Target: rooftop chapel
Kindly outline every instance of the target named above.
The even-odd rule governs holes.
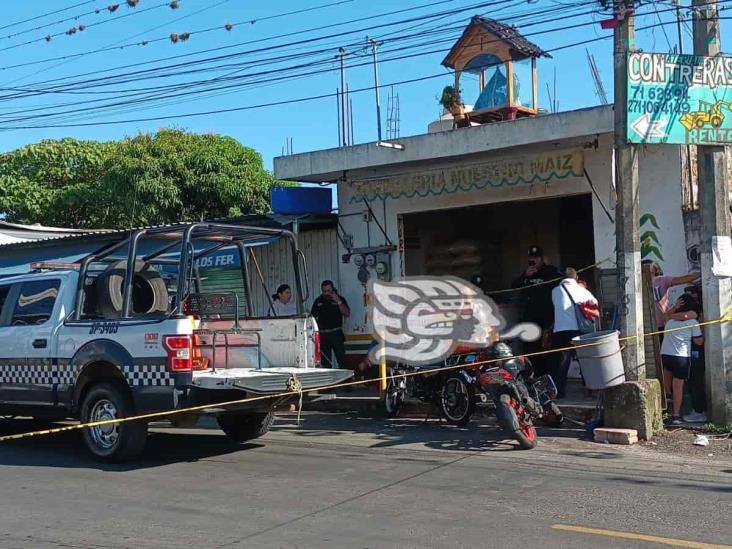
[[[440,101],[447,111],[451,112],[458,127],[536,115],[538,111],[538,90],[536,60],[540,57],[551,57],[548,53],[522,36],[515,27],[484,17],[474,16],[441,64],[455,72],[455,85],[446,87]],[[473,104],[472,111],[465,108],[465,101]]]

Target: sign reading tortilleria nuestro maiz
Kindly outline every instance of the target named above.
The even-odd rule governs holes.
[[[558,151],[539,155],[508,157],[493,161],[469,165],[436,169],[423,172],[402,174],[379,179],[351,181],[354,192],[350,202],[390,198],[394,199],[433,196],[463,192],[491,187],[495,188],[525,184],[544,183],[569,177],[582,177],[584,173],[584,162],[582,150]]]

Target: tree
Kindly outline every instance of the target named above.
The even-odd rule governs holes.
[[[87,228],[120,228],[224,217],[232,213],[264,213],[269,211],[269,188],[281,184],[263,166],[261,155],[231,138],[214,134],[194,134],[175,129],[164,129],[153,135],[143,134],[116,142],[103,143],[68,139],[40,142],[0,156],[0,211],[10,221]]]
[[[0,155],[0,211],[8,221],[23,223],[39,223],[49,225],[86,226],[77,212],[67,208],[69,196],[86,193],[90,189],[101,185],[112,148],[111,144],[92,141],[83,141],[67,138],[60,140],[46,140]]]

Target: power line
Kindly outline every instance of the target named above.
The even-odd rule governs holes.
[[[295,70],[330,63],[330,58],[303,64],[299,64],[291,67],[274,69],[269,71],[246,75],[234,78],[228,77],[221,77],[190,83],[185,85],[175,84],[150,88],[136,88],[132,95],[139,95],[145,92],[152,91],[177,90],[199,85],[209,85],[216,82],[235,81],[268,74],[281,74],[288,70]],[[263,62],[246,62],[235,66],[265,65],[288,60],[294,58],[333,51],[329,48],[292,56],[284,56],[280,58],[269,59]],[[409,34],[392,39],[392,38],[379,40],[385,42],[425,37],[431,33],[423,32]],[[437,34],[442,33],[462,30],[465,25],[461,23],[457,28],[446,27],[442,26],[438,27]],[[453,40],[459,36],[459,31],[456,36],[427,43],[419,43],[420,47],[438,44]],[[107,99],[68,103],[54,106],[69,106],[99,102]],[[31,109],[7,113],[3,116],[19,113],[43,110],[49,107],[38,107]],[[546,21],[552,22],[595,12],[584,12],[572,15],[566,14],[562,18]],[[536,22],[520,26],[524,28],[544,23],[544,21]],[[527,35],[542,34],[556,31],[557,28]],[[583,23],[578,25],[572,25],[564,29],[576,28],[590,23]],[[208,70],[221,70],[232,66],[219,66]],[[395,50],[390,50],[386,53],[403,50],[405,48],[399,48]],[[315,73],[328,72],[330,69],[315,71]],[[120,104],[116,103],[109,105],[103,105],[102,108],[109,106],[116,106]],[[278,76],[275,80],[287,78],[286,76]],[[224,86],[229,88],[238,86],[239,84]],[[424,52],[427,54],[442,51],[435,50],[430,52]],[[363,45],[360,41],[355,45]],[[353,44],[345,46],[350,48]],[[514,20],[522,17],[518,16]]]
[[[74,111],[57,113],[47,113],[33,117],[28,117],[17,120],[5,120],[5,122],[13,122],[21,120],[27,120],[50,117],[55,117],[64,114],[74,113]],[[135,101],[103,105],[99,108],[109,108],[117,106],[128,106],[148,100],[150,98],[145,98]],[[269,71],[245,75],[242,77],[237,77],[237,80],[250,78],[267,74],[276,74],[283,71],[279,69],[274,71]],[[575,28],[593,23],[592,22],[573,25],[559,29],[555,28],[547,31],[541,31],[531,34],[543,34],[549,32],[555,32],[559,30],[566,30],[569,28]],[[289,70],[297,69],[324,63],[321,61],[318,62],[290,67]],[[215,91],[219,89],[230,88],[240,86],[239,84],[234,84],[220,87],[205,91]],[[274,79],[255,81],[255,83],[262,83],[275,80],[280,80],[287,77],[277,76]],[[224,81],[229,79],[223,79],[220,78],[201,82],[202,85],[209,84],[216,81]],[[441,52],[442,50],[436,50],[417,54],[420,55]],[[396,60],[413,57],[416,55],[409,55],[391,59]],[[310,74],[329,72],[330,69],[316,71]],[[669,23],[664,23],[661,25],[654,25],[647,27],[643,29],[653,28],[664,25]],[[401,48],[391,51],[398,51],[406,48]],[[298,77],[307,75],[308,73],[298,75]],[[545,22],[551,22],[554,20],[549,20]],[[171,97],[171,95],[166,95],[166,97]],[[87,108],[84,112],[88,112]]]
[[[103,20],[98,22],[85,25],[83,29],[79,28],[80,31],[111,22],[115,22],[121,19],[144,13],[164,7],[171,7],[171,2],[167,0],[164,2],[150,7],[129,12],[125,14],[108,19]],[[15,49],[24,46],[44,41],[49,42],[54,38],[67,34],[75,34],[78,28],[74,27],[73,32],[68,31],[64,31],[54,34],[50,34],[46,36],[10,46],[0,48],[0,52]]]
[[[439,12],[415,17],[400,21],[379,24],[343,32],[280,44],[192,61],[167,66],[124,73],[98,79],[79,80],[66,83],[65,87],[61,85],[48,87],[44,89],[34,89],[29,87],[17,88],[8,90],[25,93],[28,97],[36,94],[57,93],[64,93],[85,95],[99,93],[111,93],[88,91],[92,87],[99,87],[103,85],[120,84],[139,81],[139,79],[125,80],[119,80],[125,77],[132,77],[149,73],[151,78],[161,77],[153,74],[158,71],[192,66],[213,61],[221,61],[241,56],[272,51],[291,46],[318,42],[329,39],[342,37],[354,34],[430,19],[442,16],[446,13],[453,14],[469,11],[483,7],[513,2],[515,0],[495,0],[490,2],[483,2],[447,12]],[[84,91],[78,92],[65,89],[71,86],[84,86]],[[18,98],[24,95],[7,95],[0,96],[0,100]],[[282,36],[281,36],[251,41],[258,43]],[[52,82],[57,80],[28,84],[32,86],[43,83]],[[302,31],[283,35],[302,34]],[[188,73],[182,71],[179,75]],[[442,1],[435,4],[445,3]],[[401,12],[406,10],[397,10]],[[335,25],[327,25],[331,27]]]
[[[289,37],[336,27],[403,13],[437,5],[454,2],[458,0],[437,0],[428,3],[371,16],[362,17],[354,19],[286,33],[263,39],[256,39],[223,46],[159,58],[152,60],[125,65],[105,70],[110,71],[122,68],[128,68],[207,53],[215,52],[260,42]],[[5,70],[49,62],[123,49],[129,47],[144,45],[161,40],[169,40],[169,35],[163,38],[141,42],[128,43],[120,46],[100,48],[83,52],[61,56],[1,67],[0,70]],[[333,3],[308,8],[312,11],[332,7]],[[270,15],[269,19],[275,17]]]
[[[669,50],[673,49],[673,46],[671,45],[671,41],[667,32],[666,31],[665,27],[661,27],[663,33],[669,48]],[[654,5],[653,5],[656,16],[657,17],[659,22],[663,22],[657,6],[655,3]]]
[[[2,30],[47,17],[53,15],[74,9],[81,6],[90,4],[95,2],[98,0],[88,0],[71,6],[29,18],[21,21],[17,21],[0,27],[0,30]]]
[[[31,126],[12,126],[3,129],[24,129],[57,128],[103,126],[130,123],[149,122],[223,114],[279,106],[297,104],[335,97],[335,93],[327,93],[313,96],[296,98],[244,106],[189,113],[185,113],[138,118],[124,120],[104,121],[81,123],[51,124]],[[409,84],[443,77],[447,74],[454,74],[454,71],[449,71],[395,82],[380,84],[381,88],[404,84]],[[549,53],[555,52],[591,43],[609,39],[613,35],[608,35],[576,42],[546,50]],[[361,93],[375,90],[375,86],[367,86],[350,91],[350,93]],[[638,30],[647,30],[672,23],[661,23],[638,28]],[[403,60],[409,56],[391,59],[394,60]],[[553,31],[567,30],[562,28]],[[732,19],[730,18],[716,18],[718,19]]]
[[[113,103],[100,106],[99,109],[120,106],[129,106],[138,103],[147,102],[151,100],[149,96],[132,101],[125,101],[121,103]],[[60,114],[67,114],[77,112],[75,111],[60,112],[62,113],[48,113],[34,117],[26,117],[21,119],[11,120],[5,120],[5,122],[20,121],[28,119],[48,117],[54,117]],[[267,74],[275,74],[283,72],[282,68],[277,70],[269,71],[246,75],[240,78],[246,79]],[[543,34],[560,30],[566,30],[593,23],[591,22],[545,31],[541,31],[531,34]],[[285,76],[277,76],[269,79],[254,81],[256,84],[278,81],[293,77]],[[199,93],[206,91],[215,91],[228,88],[237,88],[242,89],[241,85],[238,83],[200,91]],[[319,64],[323,64],[323,60],[287,68],[290,70],[314,66]],[[330,72],[331,68],[307,73],[297,74],[298,78],[305,76],[326,72]],[[173,94],[165,94],[164,98],[166,99],[177,96],[187,96],[188,92]],[[201,82],[200,84],[207,84],[224,79],[219,78]],[[443,51],[442,49],[425,52],[419,55],[434,53]],[[416,56],[414,55],[398,57],[397,59],[402,59]],[[407,48],[398,48],[395,50],[390,50],[390,52],[403,50]],[[446,41],[444,39],[439,41],[433,41],[432,43],[438,43]],[[549,20],[548,22],[553,22],[553,20]],[[177,85],[172,86],[177,88]],[[71,104],[66,106],[72,106]],[[329,62],[329,60],[324,61]]]
[[[88,80],[67,83],[66,86],[84,86],[85,90],[82,94],[101,93],[119,93],[119,91],[111,92],[92,92],[87,89],[91,87],[98,87],[106,85],[116,85],[133,82],[139,82],[141,78],[131,78],[127,80],[120,80],[120,78],[132,76],[180,67],[184,67],[214,60],[222,60],[237,56],[268,51],[302,43],[319,41],[326,38],[351,34],[356,31],[351,31],[322,37],[318,37],[304,41],[286,44],[281,44],[269,47],[256,49],[212,58],[184,63],[163,68],[150,69],[112,76],[104,79]],[[148,78],[155,78],[179,76],[202,71],[182,71],[177,73],[159,74],[151,74]],[[23,89],[22,91],[32,93],[55,93],[65,90],[61,87],[57,86],[42,90],[35,90]],[[179,88],[180,84],[172,84],[168,86],[159,86],[141,89],[135,88],[140,91],[150,91]],[[394,25],[396,23],[388,23],[359,30],[371,30],[375,28]],[[411,22],[427,17],[435,17],[438,13],[411,19],[404,22]],[[193,84],[205,84],[222,79],[220,77],[216,79],[196,82]],[[208,70],[218,70],[238,65],[223,65]],[[525,28],[532,25],[527,24],[520,27]],[[4,96],[5,99],[18,96]],[[67,89],[65,93],[75,93]],[[474,5],[465,9],[474,9]],[[586,14],[595,13],[592,11],[583,13]],[[244,66],[251,65],[248,61]],[[321,50],[313,53],[319,53],[325,50]],[[294,68],[301,68],[299,65]],[[584,14],[576,14],[575,16]]]
[[[26,112],[37,111],[55,107],[71,106],[68,102],[61,104],[57,104],[37,106],[32,109],[27,109],[14,111],[4,114],[4,116]],[[522,19],[529,16],[534,16],[542,12],[538,12],[535,10],[527,12],[522,12],[506,14],[506,16],[514,20]],[[433,20],[409,26],[412,31],[426,25],[433,25],[436,21],[455,16],[454,12],[447,15]],[[249,66],[267,64],[279,62],[281,58],[273,58],[269,57],[267,63],[257,62],[244,63]],[[404,31],[402,29],[388,33],[380,35],[377,37],[380,41],[386,39],[384,38]],[[328,50],[321,50],[313,52],[307,52],[304,54],[300,54],[289,57],[293,58],[302,57]],[[95,103],[108,100],[106,98],[104,99],[100,99],[78,102],[74,104],[91,103]],[[232,91],[225,91],[222,93],[220,92],[215,94],[207,93],[208,96],[218,96],[233,93]],[[443,26],[429,27],[427,31],[431,31],[435,29],[444,29]],[[126,95],[141,95],[142,92],[133,91]],[[548,10],[544,10],[545,13],[556,11],[556,8]],[[291,49],[293,50],[303,50],[302,46]],[[258,87],[262,87],[262,85],[258,85],[254,86],[248,86],[248,88]],[[194,98],[192,100],[197,101],[202,99],[202,97]],[[409,36],[403,36],[399,38],[402,39],[409,38]],[[191,102],[190,98],[187,100],[178,102]],[[152,99],[159,98],[159,95],[155,95]],[[308,75],[299,76],[296,78],[302,78]],[[338,42],[337,45],[342,46],[342,42]],[[513,0],[516,2],[520,2],[523,0]],[[459,13],[460,17],[460,21],[463,21],[462,17]],[[210,70],[215,70],[218,68],[216,67]],[[264,86],[271,84],[264,83]],[[506,7],[498,9],[504,10]],[[492,14],[495,16],[495,10]],[[123,109],[127,111],[131,109]],[[461,23],[461,29],[463,24]],[[287,56],[283,56],[285,59]]]
[[[221,0],[220,2],[210,5],[167,22],[126,37],[121,40],[111,43],[102,47],[111,47],[119,44],[127,40],[138,37],[173,23],[195,16],[220,6],[231,0]],[[75,61],[84,55],[72,59],[68,59],[56,64],[40,69],[36,71],[3,83],[2,86],[6,86],[10,84],[24,80],[31,77]]]

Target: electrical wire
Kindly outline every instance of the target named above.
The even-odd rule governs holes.
[[[74,9],[81,6],[91,4],[98,0],[86,0],[86,1],[64,8],[50,12],[49,12],[20,21],[13,22],[0,27],[0,30],[2,30],[44,18],[53,15]]]
[[[161,89],[167,89],[164,87],[156,87],[152,88],[144,89],[144,91],[154,90]],[[180,88],[178,84],[168,86],[168,89],[175,89]],[[206,84],[212,81],[208,80],[209,81],[195,82],[194,85],[202,84]],[[221,67],[217,67],[214,69],[206,69],[209,70],[215,70],[221,68],[228,68],[228,66],[223,66]],[[82,83],[86,86],[89,86],[89,82],[87,81]],[[297,66],[293,68],[301,68],[301,66]],[[573,16],[582,15],[580,14],[574,14]],[[528,26],[530,25],[522,25],[522,27]],[[595,13],[593,12],[585,12],[588,13]],[[119,81],[114,82],[119,84]],[[563,17],[567,19],[567,16]],[[573,26],[568,28],[574,28]],[[247,62],[246,65],[250,65]],[[196,71],[199,72],[204,72],[202,71]]]
[[[217,97],[228,94],[235,93],[237,90],[232,91],[214,92],[204,90],[198,92],[198,96],[191,98],[187,98],[183,100],[176,99],[176,103],[186,103],[194,101],[199,101],[208,97]],[[505,15],[505,17],[513,21],[523,18],[530,18],[544,12],[533,10],[526,12],[513,12]],[[26,112],[42,110],[50,108],[68,106],[68,103],[56,104],[36,106],[34,109],[27,109],[5,113],[5,116]],[[410,25],[409,29],[413,31],[426,25],[433,25],[436,21],[445,19],[456,16],[454,14],[450,14],[431,21],[428,21],[414,25]],[[377,41],[384,40],[388,37],[404,31],[403,29],[376,36]],[[265,83],[248,85],[247,89],[259,88],[272,85],[274,83]],[[105,98],[79,102],[75,104],[87,103],[87,104],[99,102],[108,100]],[[437,26],[431,26],[426,29],[424,33],[429,33],[434,30],[445,28],[439,25]],[[115,112],[126,112],[137,110],[136,106],[131,108],[119,109]],[[170,101],[160,101],[155,104],[156,108],[170,103]],[[464,20],[462,15],[458,14],[461,30],[464,26]],[[140,95],[140,92],[133,91],[123,94],[127,96],[132,95]],[[291,51],[298,51],[304,49],[303,45],[298,47],[294,47]],[[500,12],[513,6],[506,6],[499,8]],[[557,7],[549,10],[544,10],[545,13],[556,11]],[[249,62],[248,66],[261,65],[261,63],[253,63]],[[161,99],[160,94],[157,94],[151,97]],[[523,5],[523,0],[513,0],[518,3]],[[491,10],[491,15],[496,16],[496,10]],[[295,77],[299,79],[307,76],[307,74]],[[344,46],[339,41],[333,45]],[[576,5],[581,8],[581,2]],[[569,17],[577,14],[568,14]],[[355,45],[362,46],[361,42]],[[346,49],[352,46],[347,44]],[[352,51],[348,53],[352,56]],[[271,57],[267,60],[272,61]],[[483,15],[489,12],[481,13]],[[408,37],[400,37],[408,39]]]
[[[126,37],[120,40],[110,43],[102,47],[111,47],[154,31],[173,23],[178,22],[211,10],[229,2],[231,0],[221,0],[220,2],[210,5],[167,22]],[[6,86],[26,79],[31,77],[78,60],[84,55],[72,59],[68,59],[25,75],[3,83],[2,86]]]
[[[148,8],[136,9],[127,13],[84,26],[87,29],[119,20],[138,15],[164,7],[170,7],[170,2],[167,0],[164,2]],[[6,51],[43,41],[49,42],[54,38],[65,35],[69,32],[67,31],[63,31],[55,34],[50,34],[44,37],[27,41],[22,43],[16,44],[2,48],[0,48],[0,52]]]
[[[269,71],[246,75],[242,78],[247,78],[271,74],[279,74],[274,80],[278,81],[289,77],[282,74],[285,69],[279,68]],[[420,46],[451,42],[460,35],[460,31],[464,29],[464,25],[462,24],[454,30],[455,36],[451,35],[449,38],[433,41],[428,43],[420,42]],[[328,58],[308,63],[295,65],[286,69],[288,70],[295,70],[330,63],[332,59]],[[171,89],[180,90],[181,86],[178,84],[172,84],[168,86],[151,88],[136,88],[136,93],[143,91],[169,90]],[[232,77],[220,77],[213,79],[190,83],[186,87],[193,85],[205,85],[214,82],[218,82],[232,80]],[[581,24],[567,26],[560,29],[551,29],[525,35],[530,36],[536,34],[543,34],[560,30],[567,30],[586,25],[588,23],[579,23]],[[569,19],[568,15],[565,14],[562,18],[528,24],[523,27],[528,27],[538,24],[549,23]],[[428,34],[424,32],[414,34],[400,37],[397,38],[401,40],[407,38],[423,38]],[[419,55],[435,53],[443,50],[432,50]],[[324,71],[320,69],[314,73],[329,72],[333,69],[328,68]],[[85,102],[79,102],[75,104],[86,104],[100,100],[93,100]],[[438,32],[450,31],[450,28],[440,28]],[[390,50],[386,52],[401,51],[406,48],[402,47],[394,50]],[[120,105],[118,103],[108,105],[104,105],[102,108]],[[27,110],[24,112],[39,110],[43,109],[36,108]],[[188,92],[180,92],[176,95],[186,95]],[[66,114],[73,113],[72,111],[67,111],[59,114]],[[587,12],[575,15],[575,16],[586,15]],[[236,77],[235,81],[239,81],[242,77]],[[321,50],[314,53],[320,53],[327,50]],[[356,66],[362,66],[365,64],[353,65]],[[6,113],[5,116],[15,113]],[[251,66],[251,62],[245,63]],[[347,68],[353,68],[350,64]],[[383,61],[387,62],[390,60],[386,59]],[[74,104],[65,104],[70,106]],[[14,111],[17,113],[22,111]]]
[[[222,109],[214,109],[206,111],[149,117],[145,117],[123,120],[105,121],[78,123],[51,124],[31,126],[17,126],[7,127],[2,129],[29,129],[52,128],[87,127],[170,120],[247,111],[271,107],[297,104],[336,97],[336,93],[326,93],[313,96],[302,97]],[[445,72],[423,76],[390,83],[380,84],[378,88],[386,88],[396,85],[410,84],[445,77]],[[546,50],[548,54],[591,43],[610,39],[612,34],[604,37],[588,39],[567,44]],[[361,93],[375,90],[375,86],[367,86],[348,91],[351,93]],[[667,22],[638,28],[637,30],[648,30],[662,25],[671,24]],[[717,19],[732,19],[731,17]]]
[[[198,116],[212,113],[212,111],[207,111],[203,113],[191,113],[180,115],[172,115],[169,117],[163,117],[163,119],[179,117]],[[592,39],[566,46],[555,48],[549,51],[556,51],[572,47],[575,45],[589,43],[599,39]],[[71,114],[74,112],[64,112],[60,113],[50,113],[46,115],[40,115],[37,117],[28,117],[28,119],[38,118],[42,118],[46,116],[56,116],[66,114]],[[312,98],[302,98],[293,101],[302,101],[322,98],[331,96],[334,94],[326,94],[321,96],[316,96]],[[652,25],[640,28],[637,30],[643,30],[653,28],[667,24],[672,24],[663,22],[659,25]],[[549,32],[556,32],[560,30],[567,30],[567,26],[559,29],[556,28],[549,31],[539,31],[537,34]],[[148,119],[136,119],[129,122],[132,122],[154,120],[162,119],[159,117],[153,117]],[[408,55],[406,56],[401,56],[388,60],[401,60],[407,58],[414,57],[414,55]],[[109,122],[99,122],[98,124],[124,123],[129,121],[111,121]],[[432,53],[442,51],[441,49],[433,51],[421,53],[418,55],[423,55],[427,53]],[[261,106],[255,106],[246,107],[243,109],[256,108],[260,108]],[[586,25],[586,23],[571,26],[571,28],[576,28],[577,26]],[[443,76],[444,72],[439,75],[435,75],[428,78],[433,78],[439,76]],[[289,104],[294,100],[287,100],[286,102],[280,104]],[[390,84],[386,84],[383,86],[391,86],[399,83],[392,83]],[[272,103],[268,103],[264,106],[272,106]],[[256,74],[254,75],[245,75],[248,77],[257,76]],[[4,122],[14,122],[18,120],[6,121]],[[365,88],[363,91],[374,88]],[[105,107],[117,106],[115,105],[109,105]],[[232,112],[227,110],[226,110],[220,112]],[[67,127],[70,125],[64,125],[60,127]],[[610,38],[608,37],[599,38],[601,39]],[[410,81],[404,82],[409,84]],[[257,83],[261,83],[261,81],[257,81]],[[241,108],[237,110],[243,110]]]
[[[337,22],[308,29],[294,31],[262,39],[258,39],[181,54],[159,58],[152,60],[125,65],[106,70],[109,71],[124,68],[128,68],[207,53],[215,52],[255,43],[294,36],[341,26],[408,12],[424,8],[454,2],[458,0],[437,0],[428,3],[370,16],[362,17],[346,21]],[[53,57],[35,61],[1,67],[0,70],[5,70],[49,62],[123,49],[127,47],[146,45],[153,41],[127,43],[120,46],[103,48],[62,56]],[[321,9],[331,4],[316,6],[311,10]],[[168,40],[169,36],[159,39]]]
[[[137,79],[121,80],[121,78],[132,77],[145,74],[152,75],[163,68],[153,68],[139,71],[123,73],[100,79],[79,80],[65,83],[65,86],[53,86],[43,89],[34,89],[29,87],[40,83],[31,84],[22,88],[11,89],[8,91],[20,91],[21,95],[8,95],[0,96],[0,100],[14,99],[18,97],[31,96],[35,94],[56,93],[68,93],[85,95],[99,93],[115,93],[113,92],[92,92],[90,88],[99,87],[100,84],[121,84],[140,81]],[[268,52],[294,45],[314,43],[327,39],[346,36],[367,31],[443,16],[445,12],[415,17],[404,21],[384,23],[363,28],[282,44],[249,50],[168,66],[164,69],[170,69],[194,66],[205,62],[220,61],[254,53]],[[492,2],[486,2],[465,7],[458,10],[452,10],[448,13],[457,13],[469,11],[490,5],[512,2],[514,0],[500,0]],[[84,87],[84,92],[65,89],[69,86]],[[186,71],[177,74],[188,74]],[[522,28],[528,26],[523,24]]]

